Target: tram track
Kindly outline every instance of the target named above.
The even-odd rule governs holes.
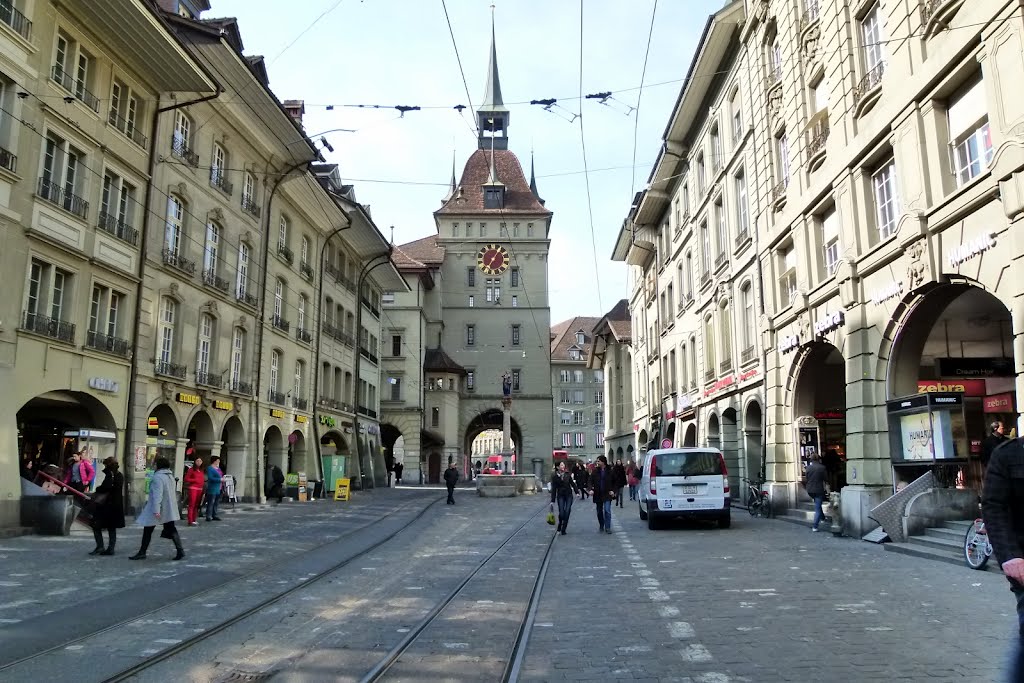
[[[440,501],[440,496],[426,505],[405,523],[355,554],[350,555],[284,590],[259,601],[244,610],[169,647],[151,655],[147,659],[102,680],[106,683],[126,680],[186,650],[215,633],[220,632],[278,602],[302,588],[318,581],[382,546],[420,519]],[[93,639],[113,633],[170,609],[185,605],[224,589],[224,584],[217,584],[98,629],[0,665],[0,680],[4,680],[8,672],[24,667],[62,650],[67,650]],[[410,501],[367,523],[341,533],[338,537],[312,547],[305,554],[322,551],[372,527],[380,525],[411,508],[421,505],[423,501]],[[285,566],[289,559],[257,566],[230,579],[234,583],[249,580]]]

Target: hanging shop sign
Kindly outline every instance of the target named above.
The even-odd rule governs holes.
[[[677,417],[682,413],[692,408],[693,406],[693,402],[691,396],[687,394],[677,396],[676,405],[676,415]]]
[[[177,402],[187,404],[194,405],[198,405],[201,403],[201,399],[198,395],[179,392],[176,396]]]
[[[320,414],[318,417],[319,424],[325,426],[332,428],[336,427],[336,421],[332,416]]]
[[[307,422],[307,417],[302,415],[295,415],[293,420],[297,423],[303,423],[303,424]]]
[[[778,342],[778,352],[781,354],[786,354],[794,350],[800,346],[800,339],[799,335],[786,335]]]
[[[887,301],[901,296],[903,292],[904,286],[903,282],[895,281],[875,291],[871,295],[870,300],[873,305],[878,305]]]
[[[1015,412],[1015,395],[1012,393],[1005,393],[996,395],[988,396],[983,399],[983,412],[988,413],[1010,413]]]
[[[967,378],[1000,377],[1015,377],[1014,359],[997,357],[983,358],[936,358],[936,368],[938,376],[945,377]]]
[[[962,243],[953,249],[948,253],[948,261],[951,268],[956,269],[962,264],[974,258],[995,247],[996,241],[994,233],[989,233],[975,238],[967,242]]]
[[[278,409],[270,409],[270,417],[281,419],[285,417],[285,411]]]
[[[984,380],[976,379],[966,379],[962,380],[941,380],[923,381],[919,380],[917,384],[918,393],[955,393],[962,394],[969,397],[982,397],[986,395],[986,386]]]
[[[159,429],[158,418],[154,417],[149,417],[148,419],[147,430],[155,430]]]
[[[829,333],[845,325],[845,311],[841,309],[840,310],[825,314],[822,319],[815,322],[814,327],[815,336],[818,337]]]
[[[93,377],[88,380],[88,386],[94,390],[112,393],[118,393],[120,387],[118,382],[112,379],[99,377]]]
[[[216,400],[213,403],[213,408],[217,410],[230,411],[234,409],[234,405],[232,401]]]

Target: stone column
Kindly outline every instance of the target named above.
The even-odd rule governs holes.
[[[223,450],[226,457],[230,475],[231,474],[235,477],[236,485],[236,495],[240,501],[247,494],[249,481],[248,472],[248,450],[245,444],[229,444],[219,446],[219,450]],[[258,499],[258,495],[252,496],[254,500]]]
[[[186,447],[188,443],[188,438],[176,438],[176,447],[174,460],[172,463],[172,470],[177,481],[181,481],[183,475],[185,454]]]

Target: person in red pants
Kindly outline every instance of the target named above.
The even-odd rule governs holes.
[[[196,457],[192,466],[184,474],[184,486],[187,499],[187,518],[189,526],[198,526],[197,514],[205,483],[205,476],[201,457]]]

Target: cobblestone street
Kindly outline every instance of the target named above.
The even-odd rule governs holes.
[[[103,680],[205,631],[217,632],[131,678],[140,681],[225,681],[243,674],[278,681],[356,681],[494,552],[494,556],[384,677],[404,681],[499,681],[552,530],[543,521],[545,498],[480,499],[470,490],[459,490],[455,508],[433,503],[441,492],[404,489],[360,494],[351,505],[323,503],[229,512],[220,526],[189,529],[187,564],[154,554],[144,563],[86,558],[87,538],[53,539],[30,537],[0,543],[4,564],[0,609],[3,664],[51,647],[50,654],[0,671],[0,680],[56,677],[73,668],[81,681]],[[851,680],[1000,681],[1015,617],[1003,576],[886,552],[879,546],[817,533],[781,521],[754,519],[735,509],[731,530],[681,523],[653,533],[638,519],[635,508],[615,509],[614,535],[598,534],[593,504],[576,501],[568,535],[556,538],[519,678],[528,681],[635,680],[691,682]],[[295,591],[269,607],[258,608],[263,597],[294,587]],[[218,625],[251,605],[257,610],[221,631]],[[358,553],[352,561],[332,570],[345,553]],[[93,638],[86,635],[108,625],[115,631]],[[124,534],[130,549],[138,531]],[[380,524],[357,530],[387,514]]]

